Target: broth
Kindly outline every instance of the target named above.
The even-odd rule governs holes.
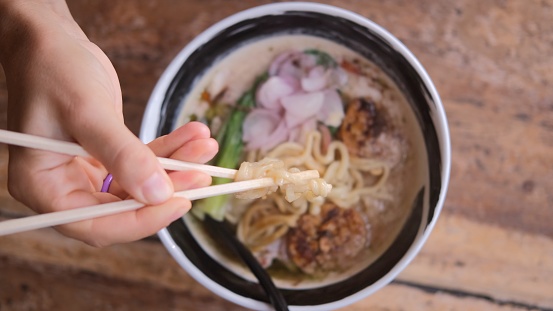
[[[239,48],[224,56],[197,80],[190,93],[186,96],[177,123],[180,125],[202,116],[209,108],[204,100],[206,91],[210,94],[219,94],[218,101],[231,105],[237,101],[244,91],[250,88],[256,78],[266,72],[275,57],[285,51],[314,49],[326,52],[343,65],[347,61],[362,69],[367,79],[352,79],[339,90],[343,96],[353,98],[364,97],[386,111],[387,119],[394,127],[393,139],[400,137],[402,151],[399,160],[385,157],[381,160],[394,162],[384,186],[389,199],[370,198],[357,209],[368,224],[370,244],[361,251],[347,267],[317,275],[309,275],[295,271],[288,271],[280,264],[273,265],[269,270],[278,286],[282,288],[312,288],[340,281],[365,268],[377,259],[393,242],[409,214],[411,205],[418,191],[427,181],[426,157],[423,139],[416,118],[407,101],[393,81],[376,65],[350,49],[328,40],[316,37],[303,35],[280,35],[256,41]],[[210,256],[238,275],[252,281],[256,280],[247,267],[234,258],[206,233],[198,219],[188,213],[183,219],[199,243]],[[237,210],[252,202],[233,200],[230,205]],[[217,130],[217,122],[211,125]]]

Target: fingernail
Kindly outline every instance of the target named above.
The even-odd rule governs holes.
[[[149,177],[144,183],[142,187],[142,192],[145,202],[151,204],[159,204],[164,202],[170,198],[173,194],[173,189],[171,185],[170,186],[170,181],[165,178],[160,172],[156,172]]]

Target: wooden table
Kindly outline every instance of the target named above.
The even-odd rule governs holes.
[[[405,43],[425,66],[441,94],[450,123],[453,156],[450,188],[443,213],[428,242],[410,266],[391,285],[343,310],[553,310],[553,1],[524,0],[406,1],[336,1],[325,1],[358,12],[385,27]],[[192,279],[176,264],[155,237],[128,244],[96,249],[62,236],[50,228],[0,238],[0,310],[244,310],[214,295]],[[119,73],[124,97],[124,112],[128,126],[137,135],[145,104],[160,74],[180,49],[196,35],[213,23],[233,13],[268,1],[225,1],[221,0],[181,1],[104,1],[70,1],[69,6],[86,33],[107,53]],[[0,149],[0,220],[15,218],[32,214],[29,210],[12,199],[6,191],[7,150],[4,145]],[[0,80],[0,123],[4,129],[6,124],[6,86],[3,76]]]

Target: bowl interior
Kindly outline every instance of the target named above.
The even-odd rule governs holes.
[[[439,103],[428,88],[428,83],[413,64],[413,60],[382,35],[382,30],[377,26],[361,25],[341,16],[313,11],[288,10],[272,14],[265,14],[240,20],[210,36],[208,40],[202,43],[196,43],[196,48],[189,54],[163,90],[163,100],[157,116],[145,115],[159,119],[157,128],[148,130],[154,131],[156,136],[167,134],[177,126],[177,121],[184,99],[202,74],[220,59],[235,49],[262,38],[284,34],[301,34],[315,36],[331,40],[352,49],[382,68],[399,87],[404,94],[415,115],[424,139],[429,171],[427,183],[421,188],[412,204],[411,212],[398,236],[388,249],[374,262],[354,276],[340,282],[312,289],[283,289],[283,293],[289,304],[299,306],[319,305],[338,301],[375,285],[382,286],[382,280],[396,271],[399,264],[421,239],[439,211],[440,194],[442,190],[443,161],[439,138],[435,126],[433,112]],[[258,285],[235,274],[210,257],[199,244],[183,221],[179,220],[171,224],[166,230],[176,245],[191,264],[213,282],[235,294],[259,301],[268,302],[265,294]]]

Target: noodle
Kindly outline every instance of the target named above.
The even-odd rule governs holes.
[[[243,215],[239,226],[237,230],[237,237],[250,248],[255,251],[273,242],[283,236],[287,232],[289,227],[294,226],[299,215],[278,213],[275,209],[275,206],[269,202],[258,200]]]
[[[265,158],[260,161],[252,163],[243,161],[235,177],[235,181],[248,180],[269,177],[274,180],[275,185],[267,188],[256,189],[236,194],[236,197],[240,199],[252,199],[262,197],[275,192],[279,186],[284,195],[287,201],[292,202],[297,200],[303,197],[311,202],[318,202],[323,199],[319,197],[326,197],[331,190],[332,186],[323,179],[319,178],[314,178],[306,179],[300,174],[300,170],[296,168],[285,169],[283,161],[269,158]]]
[[[332,141],[328,146],[325,154],[322,150],[321,134],[317,131],[313,131],[307,134],[305,146],[292,142],[283,143],[267,153],[265,158],[256,163],[243,163],[238,172],[236,180],[241,180],[271,176],[280,187],[280,194],[277,190],[277,186],[263,189],[254,190],[239,194],[236,198],[249,199],[262,197],[266,199],[254,201],[240,217],[232,216],[233,219],[239,219],[237,226],[237,235],[240,240],[253,250],[259,250],[284,236],[290,228],[294,227],[300,216],[306,213],[319,214],[326,197],[331,202],[341,208],[350,208],[359,202],[362,196],[370,196],[383,199],[390,198],[384,191],[384,186],[389,176],[390,170],[389,166],[381,161],[371,159],[351,158],[344,142]],[[308,180],[293,180],[294,172],[315,168],[323,178]],[[367,182],[366,174],[371,176],[372,183]],[[332,184],[332,188],[329,192],[326,183]],[[249,157],[253,158],[254,154],[250,152]],[[256,154],[257,158],[264,155]]]

